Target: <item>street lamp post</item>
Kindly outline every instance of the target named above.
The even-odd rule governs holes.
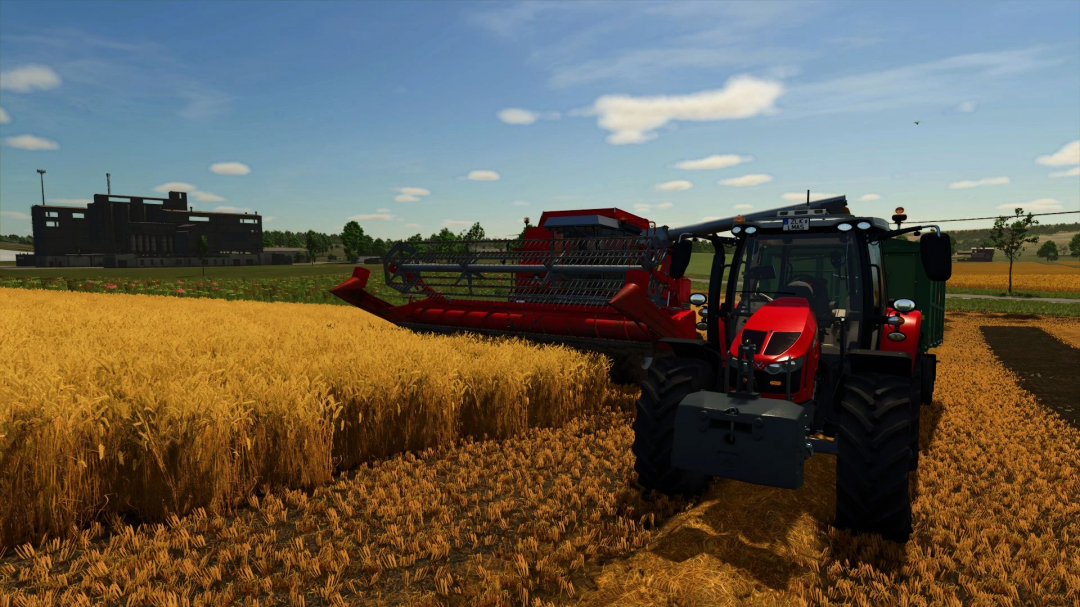
[[[45,204],[44,191],[43,180],[43,176],[46,172],[46,170],[41,169],[37,169],[38,174],[39,173],[41,180],[42,203],[43,206]]]

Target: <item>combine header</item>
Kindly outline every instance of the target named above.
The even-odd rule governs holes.
[[[395,306],[374,296],[366,290],[370,270],[358,266],[350,279],[331,290],[337,297],[397,325],[418,331],[450,333],[464,331],[501,336],[516,336],[539,342],[552,342],[604,353],[613,359],[612,377],[617,381],[635,383],[643,376],[642,361],[652,353],[655,342],[665,338],[698,338],[696,315],[690,306],[691,281],[683,276],[690,259],[691,238],[707,237],[731,229],[735,217],[670,230],[617,208],[545,212],[536,227],[527,227],[522,239],[447,242],[396,243],[383,258],[385,284],[401,294],[410,303]],[[778,210],[799,213],[841,211],[847,202],[842,197],[739,217],[744,221],[775,216]]]

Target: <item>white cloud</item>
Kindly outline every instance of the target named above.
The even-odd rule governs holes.
[[[651,210],[651,206],[647,204],[643,204],[639,203],[634,205],[634,211],[637,213],[647,213]]]
[[[376,210],[377,213],[392,213],[391,209],[381,208]]]
[[[394,215],[387,213],[376,213],[372,214],[357,214],[346,218],[351,221],[389,221],[393,219]]]
[[[786,193],[782,194],[781,198],[788,201],[795,202],[806,202],[807,196],[805,192],[799,192],[797,193]],[[811,193],[810,198],[811,201],[816,201],[836,197],[840,194],[828,193],[816,193],[818,194]]]
[[[55,141],[27,134],[13,137],[8,137],[4,139],[4,143],[9,147],[26,150],[36,151],[51,150],[59,149],[60,145]]]
[[[413,223],[409,223],[404,225],[406,226],[404,227],[415,228],[420,228],[422,224]]]
[[[1003,185],[1011,183],[1009,177],[995,177],[993,178],[985,178],[974,181],[969,180],[954,182],[949,185],[949,189],[965,189],[988,185]]]
[[[11,122],[10,115],[0,106],[0,124],[5,124]]]
[[[443,225],[447,227],[471,227],[475,222],[471,221],[455,220],[446,219],[448,220],[444,220]]]
[[[517,200],[519,201],[513,201],[511,204],[515,206],[529,206],[530,204],[529,202],[525,201]]]
[[[427,196],[431,194],[431,192],[425,188],[413,187],[401,187],[396,189],[398,192],[404,195],[416,197],[417,196]]]
[[[861,201],[876,201],[881,199],[881,196],[875,193],[871,193],[863,195],[858,199]]]
[[[402,194],[395,197],[394,200],[397,202],[415,202],[420,200],[418,197],[406,194]]]
[[[219,206],[214,209],[215,212],[232,213],[251,213],[253,209],[249,208],[240,208],[232,206]]]
[[[191,192],[196,190],[196,186],[192,184],[181,182],[169,182],[155,187],[153,190],[160,193],[166,193],[170,191],[185,192]]]
[[[506,108],[497,113],[498,119],[505,123],[516,125],[527,125],[535,123],[541,117],[535,112],[519,108]]]
[[[495,181],[500,179],[500,176],[497,172],[489,170],[474,170],[469,172],[466,178],[473,181]]]
[[[964,113],[970,113],[974,112],[977,107],[977,103],[971,100],[962,102],[956,107],[956,111]]]
[[[656,190],[665,191],[684,191],[694,187],[691,182],[684,180],[675,180],[657,184],[654,186]]]
[[[27,220],[32,219],[30,215],[24,213],[13,211],[0,211],[0,216],[9,217],[13,219],[23,220]]]
[[[561,113],[557,111],[550,111],[545,113],[541,116],[546,120],[559,120],[561,117]]]
[[[200,202],[223,202],[227,200],[225,198],[212,193],[198,190],[194,190],[189,193],[194,199]]]
[[[743,156],[735,154],[726,154],[724,155],[713,155],[703,158],[695,160],[686,160],[675,164],[673,167],[685,170],[705,170],[720,169],[738,165],[753,160],[753,156]]]
[[[692,121],[711,121],[748,118],[760,114],[775,113],[774,102],[783,92],[783,85],[778,82],[761,80],[750,76],[731,77],[722,89],[711,90],[685,95],[645,97],[635,97],[624,95],[606,95],[598,98],[592,107],[599,117],[597,123],[600,128],[610,131],[607,141],[614,145],[641,143],[656,138],[655,130],[675,120]]]
[[[27,65],[4,72],[0,72],[0,89],[21,93],[27,93],[36,90],[48,90],[56,88],[61,85],[61,79],[50,67],[39,65]]]
[[[737,210],[748,210],[753,209],[753,205],[745,203],[741,203],[733,205],[733,208]]]
[[[1052,198],[1043,198],[1021,203],[1007,203],[996,206],[999,209],[1012,211],[1016,208],[1021,208],[1026,212],[1058,211],[1062,209],[1060,202]]]
[[[51,203],[68,204],[81,205],[85,205],[89,204],[94,201],[91,199],[70,199],[62,198],[60,199],[48,199],[47,202]]]
[[[674,207],[674,204],[670,202],[664,202],[657,205],[655,206],[659,209],[668,209]]]
[[[1080,164],[1080,139],[1063,145],[1055,154],[1041,156],[1036,159],[1036,162],[1041,165],[1054,167]]]
[[[212,164],[210,167],[211,172],[222,175],[245,175],[250,173],[250,168],[248,165],[238,162],[221,162]]]
[[[276,219],[276,216],[265,216],[261,218],[264,224],[272,221]]]
[[[1049,174],[1049,177],[1054,178],[1069,177],[1080,176],[1080,166],[1064,171],[1056,172]]]
[[[765,174],[748,174],[743,176],[718,181],[719,185],[739,187],[750,187],[766,183],[773,180],[772,176]]]

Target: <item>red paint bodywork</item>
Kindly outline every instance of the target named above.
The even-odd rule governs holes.
[[[752,315],[733,341],[729,354],[737,358],[739,345],[743,342],[743,332],[747,330],[762,331],[767,334],[760,351],[766,351],[774,334],[778,332],[796,332],[801,334],[795,342],[783,352],[770,355],[759,353],[754,355],[754,371],[764,371],[769,364],[805,357],[801,368],[794,372],[800,376],[799,389],[791,395],[795,403],[805,402],[813,397],[814,379],[819,361],[820,349],[817,339],[817,322],[806,299],[791,297],[781,297],[769,302]],[[757,385],[757,391],[767,398],[787,398],[782,386],[776,393],[774,387]],[[775,378],[783,378],[782,373]]]
[[[882,325],[878,346],[881,351],[900,352],[906,353],[911,357],[912,371],[914,367],[921,333],[922,313],[917,310],[906,313],[901,313],[890,307],[886,309],[888,316],[899,316],[905,320],[897,329],[887,325]],[[887,338],[887,334],[893,331],[899,331],[907,337],[903,341],[895,342]]]

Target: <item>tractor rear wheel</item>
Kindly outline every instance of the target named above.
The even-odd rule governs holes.
[[[680,401],[686,396],[710,386],[713,372],[709,364],[701,360],[681,358],[661,358],[653,361],[641,386],[641,394],[636,405],[637,414],[633,426],[635,437],[632,447],[639,484],[646,490],[654,490],[669,495],[696,496],[703,492],[711,479],[707,474],[672,467],[671,461],[676,413]]]
[[[889,540],[907,542],[911,532],[911,502],[908,483],[912,429],[916,420],[910,379],[878,373],[853,374],[847,378],[840,406],[837,435],[836,526],[860,532],[877,533]]]

